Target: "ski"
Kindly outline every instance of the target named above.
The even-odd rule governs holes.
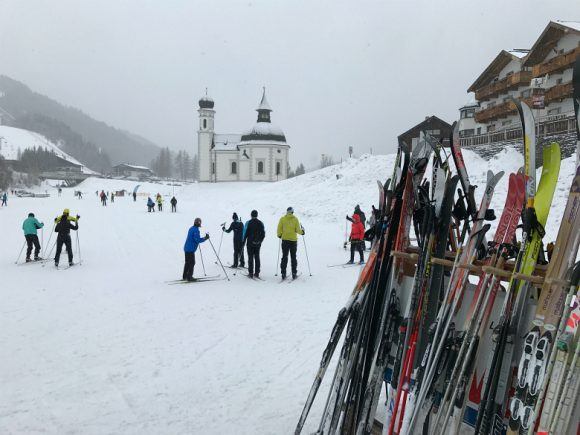
[[[170,285],[181,284],[190,284],[198,282],[209,281],[224,279],[218,274],[218,275],[206,276],[196,278],[192,281],[185,280],[181,279],[177,280],[167,281],[165,282]]]

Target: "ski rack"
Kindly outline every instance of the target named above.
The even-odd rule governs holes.
[[[487,265],[485,265],[483,261],[477,260],[472,264],[457,264],[457,267],[467,270],[471,276],[479,276],[483,273],[487,273],[496,276],[500,281],[509,282],[512,278],[515,279],[528,282],[536,288],[541,288],[545,281],[551,285],[568,286],[570,281],[551,278],[545,279],[547,265],[537,265],[532,275],[527,275],[519,273],[513,271],[515,263],[513,260],[509,260],[503,264],[503,268],[499,268]],[[412,246],[405,251],[392,251],[391,256],[402,260],[404,263],[403,271],[406,276],[413,277],[418,258],[419,248]],[[444,258],[431,257],[431,263],[441,265],[448,269],[452,269],[455,265],[454,259],[457,253],[450,251],[446,251]],[[532,295],[537,299],[536,294]]]

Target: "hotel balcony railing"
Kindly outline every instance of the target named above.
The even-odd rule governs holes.
[[[497,96],[507,91],[508,90],[521,85],[529,85],[532,77],[531,71],[521,71],[510,75],[500,80],[477,90],[474,97],[479,101],[485,101]]]
[[[536,65],[532,67],[532,73],[533,77],[538,77],[559,72],[572,66],[576,58],[580,53],[580,47],[576,47],[576,48],[566,53],[561,54],[545,62]]]
[[[556,134],[572,133],[576,131],[574,113],[564,113],[564,114],[544,116],[538,119],[536,125],[537,135],[540,137]],[[496,131],[483,134],[460,138],[461,146],[474,146],[491,144],[496,143],[507,143],[519,141],[522,137],[522,131],[521,126]]]
[[[508,116],[517,112],[516,106],[510,101],[501,104],[478,111],[475,114],[475,118],[476,122],[481,123],[486,123],[496,119],[503,118]],[[531,98],[520,99],[525,102],[531,106],[532,102]]]
[[[573,93],[573,86],[571,82],[568,83],[560,84],[552,87],[546,91],[544,99],[544,103],[547,104],[555,100],[559,100],[567,98],[571,98]]]

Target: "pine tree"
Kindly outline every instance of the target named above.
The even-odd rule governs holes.
[[[297,176],[305,174],[305,168],[303,164],[301,162],[297,167],[295,172],[295,176]]]

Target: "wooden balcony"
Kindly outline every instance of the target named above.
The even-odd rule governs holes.
[[[539,64],[532,67],[532,73],[533,77],[538,77],[563,71],[568,68],[571,68],[575,60],[580,53],[580,47],[576,47],[575,49],[557,56],[545,62]]]
[[[554,101],[572,97],[573,91],[573,86],[572,82],[568,82],[568,83],[556,85],[547,90],[545,94],[544,101],[545,105],[549,104],[549,103]]]
[[[481,101],[485,101],[495,97],[511,89],[520,85],[529,85],[533,74],[529,71],[520,71],[488,85],[476,91],[475,96],[476,100]]]
[[[476,122],[481,123],[486,123],[500,118],[504,118],[510,115],[517,113],[517,109],[514,103],[510,101],[485,109],[475,112],[475,118]],[[531,98],[527,98],[522,100],[526,103],[531,106],[532,102]]]

